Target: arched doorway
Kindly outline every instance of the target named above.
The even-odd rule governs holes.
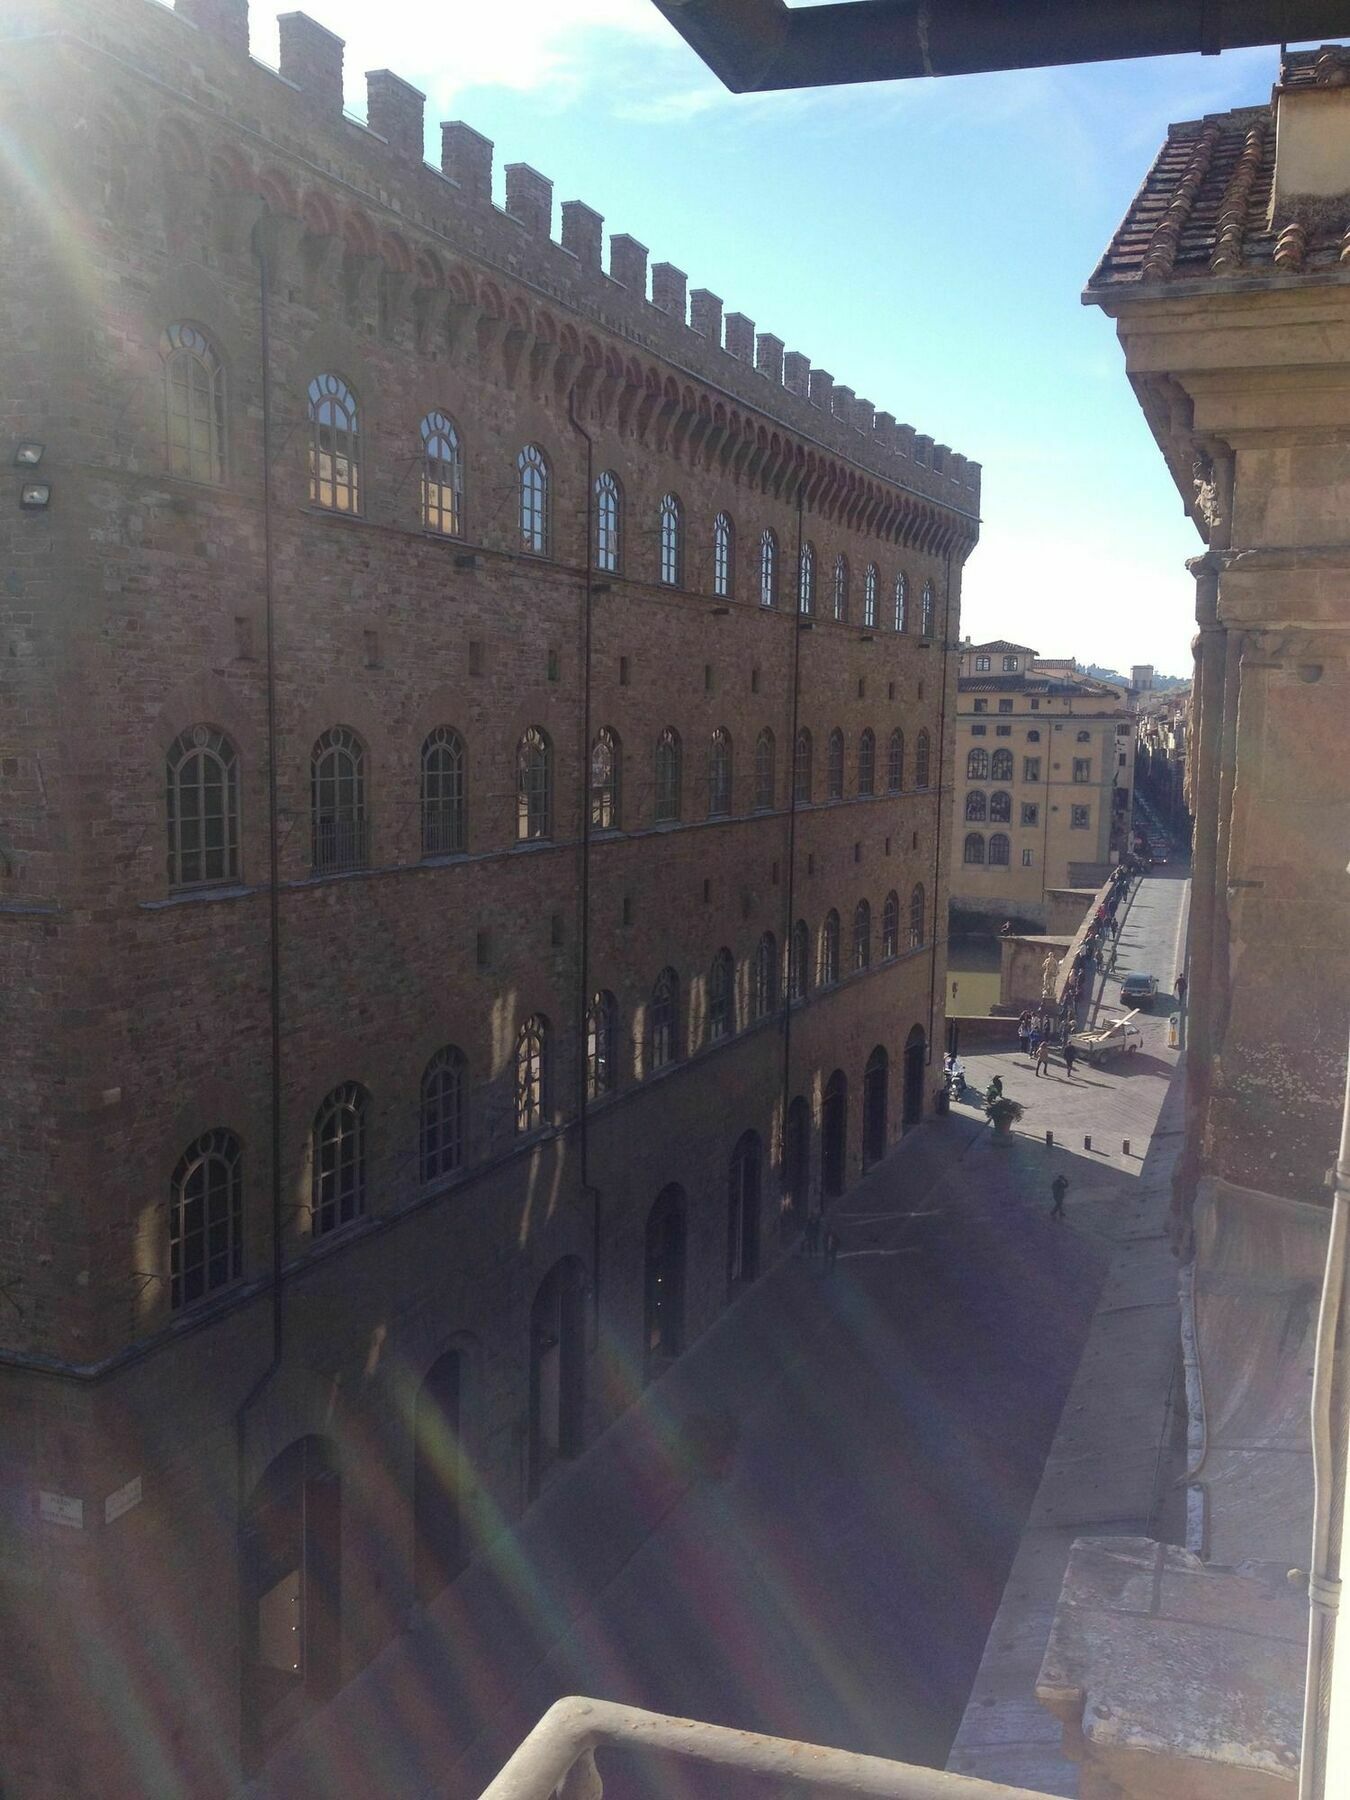
[[[806,1097],[799,1095],[793,1099],[788,1108],[784,1148],[784,1181],[782,1223],[784,1231],[802,1226],[808,1213],[810,1182],[810,1109]]]
[[[822,1186],[825,1197],[836,1198],[844,1192],[846,1180],[848,1091],[846,1077],[842,1070],[836,1070],[829,1079],[824,1090],[821,1131]]]
[[[530,1313],[530,1398],[529,1491],[536,1496],[546,1474],[558,1461],[575,1458],[583,1448],[585,1389],[585,1272],[580,1260],[571,1256],[558,1262],[540,1284]]]
[[[863,1154],[864,1166],[870,1166],[885,1156],[887,1133],[888,1073],[888,1056],[884,1046],[879,1045],[874,1048],[865,1066],[863,1098]]]
[[[926,1035],[922,1026],[916,1025],[907,1036],[904,1058],[902,1130],[906,1131],[921,1121],[923,1110],[923,1101],[927,1051]]]
[[[743,1134],[733,1153],[729,1170],[727,1264],[728,1288],[731,1292],[754,1280],[758,1273],[761,1175],[761,1143],[754,1131]]]
[[[466,1557],[464,1505],[466,1466],[462,1446],[468,1361],[463,1351],[455,1349],[443,1354],[427,1373],[416,1398],[414,1420],[414,1568],[417,1596],[424,1602],[434,1598],[464,1566]]]
[[[645,1236],[644,1275],[645,1308],[644,1343],[645,1380],[651,1380],[681,1354],[684,1346],[685,1271],[686,1259],[686,1212],[684,1191],[674,1183],[660,1193],[649,1212]]]
[[[251,1495],[242,1521],[241,1538],[245,1673],[250,1749],[256,1755],[314,1704],[331,1696],[339,1686],[341,1631],[341,1485],[334,1445],[323,1437],[309,1436],[295,1442],[271,1462]]]

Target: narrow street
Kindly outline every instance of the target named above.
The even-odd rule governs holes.
[[[842,1199],[831,1218],[842,1240],[837,1268],[797,1256],[770,1274],[484,1556],[344,1693],[341,1723],[328,1722],[323,1754],[302,1729],[272,1758],[256,1792],[280,1796],[344,1794],[474,1794],[554,1697],[576,1692],[941,1767],[947,1761],[1123,1227],[1135,1220],[1142,1173],[1157,1163],[1149,1142],[1175,1066],[1162,998],[1140,1051],[1118,1067],[1038,1080],[1024,1057],[968,1058],[973,1082],[1001,1072],[1006,1091],[1029,1107],[1019,1136],[999,1146],[974,1106],[922,1126]],[[1121,929],[1120,969],[1147,968],[1170,994],[1187,883],[1176,870],[1141,883]],[[684,1421],[730,1416],[735,1444],[724,1472],[691,1473],[670,1450]],[[697,1792],[662,1774],[632,1771],[612,1783],[612,1792]],[[1049,1218],[1049,1181],[1062,1166],[1070,1179],[1067,1224]]]

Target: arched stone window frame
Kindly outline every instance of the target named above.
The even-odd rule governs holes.
[[[760,546],[760,607],[774,607],[777,602],[778,547],[776,534],[772,528],[765,528],[761,535]]]
[[[894,590],[894,605],[893,624],[896,633],[906,633],[909,628],[908,605],[908,582],[906,573],[902,570],[897,574]]]
[[[723,817],[731,814],[733,797],[733,745],[730,732],[724,727],[718,727],[712,732],[709,744],[708,817]]]
[[[541,1012],[525,1018],[517,1035],[514,1059],[515,1094],[515,1128],[517,1135],[524,1136],[543,1129],[549,1123],[551,1103],[551,1061],[552,1047],[549,1021]]]
[[[924,583],[921,598],[920,635],[924,638],[930,638],[934,635],[935,625],[935,593],[933,584],[930,579]]]
[[[835,727],[831,731],[827,744],[827,801],[838,801],[844,799],[845,783],[845,758],[846,750],[844,734],[841,728]]]
[[[798,598],[798,612],[803,616],[811,616],[815,610],[815,581],[816,555],[813,543],[808,540],[802,544],[799,561]]]
[[[1010,865],[1010,839],[1007,833],[997,832],[990,835],[988,843],[988,862],[990,866],[1006,867]]]
[[[899,899],[896,890],[891,890],[887,895],[883,906],[882,925],[882,960],[892,960],[898,955],[899,945]]]
[[[530,442],[523,447],[517,456],[518,500],[518,517],[520,548],[528,555],[546,556],[550,553],[551,533],[551,472],[548,459],[538,443]]]
[[[764,931],[756,948],[751,983],[753,1020],[768,1018],[777,1010],[779,998],[778,986],[779,970],[777,943],[773,931]]]
[[[984,834],[977,832],[966,833],[964,841],[963,862],[971,866],[983,866],[986,861]]]
[[[915,787],[919,790],[927,790],[930,784],[930,770],[931,742],[928,730],[924,727],[917,735],[915,749]]]
[[[648,1008],[647,1031],[647,1073],[651,1075],[679,1061],[681,1053],[680,986],[678,974],[668,965],[658,976],[653,986]]]
[[[798,732],[794,748],[793,787],[794,803],[798,805],[810,804],[812,794],[813,750],[811,732],[803,726]]]
[[[983,781],[989,779],[989,755],[987,749],[977,746],[970,749],[968,754],[966,775],[968,781]]]
[[[989,819],[991,823],[1011,823],[1012,804],[1011,795],[1007,790],[1000,789],[992,792],[989,798]]]
[[[761,811],[773,810],[776,800],[776,747],[773,731],[766,726],[760,732],[756,742],[755,759],[755,809]]]
[[[420,799],[422,856],[429,857],[463,854],[467,849],[467,753],[463,738],[452,726],[439,726],[429,733],[422,746]]]
[[[161,343],[165,449],[168,472],[176,477],[212,485],[222,485],[228,476],[225,366],[213,341],[202,328],[188,321],[175,321],[166,328]]]
[[[842,552],[837,555],[834,563],[832,601],[834,619],[838,622],[848,622],[850,573],[848,557]]]
[[[679,495],[668,491],[663,497],[660,506],[659,537],[659,579],[661,584],[676,587],[683,586],[683,510]]]
[[[837,983],[840,975],[840,921],[838,911],[832,908],[827,913],[821,929],[818,986],[829,987]]]
[[[327,370],[312,378],[308,387],[310,433],[309,456],[309,503],[320,509],[356,515],[362,511],[362,490],[359,406],[357,395],[342,376]]]
[[[987,797],[983,789],[972,789],[967,792],[965,799],[964,817],[966,822],[975,823],[984,823],[987,818]]]
[[[990,759],[989,770],[989,779],[994,782],[1009,782],[1013,781],[1014,761],[1012,750],[1005,747],[994,750]]]
[[[463,532],[463,450],[459,431],[449,414],[434,408],[421,421],[419,426],[422,449],[421,495],[423,528],[440,535],[458,538]]]
[[[870,967],[871,953],[871,913],[870,904],[866,898],[861,898],[855,908],[853,931],[853,967],[855,972],[860,972]]]
[[[924,885],[917,882],[912,890],[910,900],[909,949],[918,949],[924,945],[926,938],[926,899]]]
[[[811,940],[809,927],[804,919],[799,919],[794,927],[789,962],[788,984],[790,1001],[800,1001],[807,997],[810,987]]]
[[[167,877],[169,887],[176,890],[230,884],[240,878],[240,829],[238,759],[232,742],[225,733],[201,723],[182,732],[171,745],[166,758]]]
[[[876,563],[869,563],[866,568],[864,582],[864,597],[863,624],[866,629],[875,629],[877,624],[878,610],[879,570]]]
[[[328,1094],[317,1110],[312,1127],[311,1192],[310,1211],[312,1236],[321,1237],[355,1221],[365,1213],[367,1188],[367,1136],[368,1096],[359,1084],[348,1081]]]
[[[369,860],[369,817],[366,800],[366,759],[363,741],[347,726],[334,726],[318,737],[311,753],[311,798],[312,866],[315,875],[339,873],[365,867]]]
[[[857,792],[860,797],[871,797],[875,792],[875,736],[871,728],[865,728],[859,738],[857,770]]]
[[[714,521],[713,544],[713,590],[715,597],[730,598],[734,592],[735,554],[735,530],[733,521],[727,513],[719,511]]]
[[[521,736],[517,748],[517,842],[547,841],[552,836],[552,746],[548,734],[540,727],[531,724]]]
[[[595,526],[594,567],[601,572],[618,573],[622,567],[623,533],[623,491],[616,472],[606,469],[597,476],[594,483]]]
[[[171,1309],[177,1313],[239,1280],[242,1273],[242,1146],[236,1134],[223,1127],[204,1132],[184,1151],[172,1175],[168,1219],[169,1287]]]
[[[614,1091],[618,1080],[618,1010],[616,998],[609,990],[600,989],[593,994],[586,1018],[586,1072],[588,1100],[595,1101]]]
[[[709,969],[707,996],[707,1042],[712,1043],[722,1041],[735,1034],[735,971],[733,955],[729,948],[721,947],[714,957]]]
[[[622,811],[622,749],[620,737],[611,727],[601,726],[593,739],[590,753],[589,790],[590,824],[593,831],[617,830],[621,827]]]
[[[898,793],[903,791],[904,781],[904,752],[905,748],[903,731],[897,726],[889,736],[887,758],[887,788],[889,793]]]
[[[422,1183],[430,1184],[460,1169],[464,1165],[468,1090],[468,1061],[463,1051],[453,1044],[444,1046],[432,1056],[424,1070],[420,1086],[419,1155]]]
[[[682,747],[678,731],[668,726],[658,735],[654,756],[654,819],[657,824],[678,822],[682,815]]]

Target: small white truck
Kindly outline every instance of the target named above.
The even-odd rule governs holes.
[[[1143,1032],[1135,1022],[1137,1011],[1133,1011],[1119,1018],[1101,1020],[1095,1028],[1071,1033],[1068,1043],[1094,1067],[1107,1057],[1123,1052],[1129,1054],[1139,1050],[1143,1042]]]

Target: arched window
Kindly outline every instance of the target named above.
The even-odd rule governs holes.
[[[839,914],[832,908],[827,914],[821,930],[818,986],[829,986],[837,983],[839,976],[840,928]]]
[[[801,727],[796,738],[794,761],[794,799],[797,804],[807,804],[811,801],[812,785],[812,741],[810,731]]]
[[[587,1097],[593,1101],[613,1091],[617,1083],[618,1058],[617,1025],[617,1004],[612,993],[599,989],[593,996],[586,1018],[587,1042]]]
[[[935,626],[935,596],[932,581],[926,581],[923,587],[921,601],[920,635],[924,637],[932,637]]]
[[[446,1046],[437,1052],[427,1065],[421,1082],[420,1137],[421,1178],[424,1183],[430,1183],[461,1168],[464,1154],[464,1123],[467,1092],[467,1062],[463,1052],[454,1046]]]
[[[717,597],[730,598],[734,590],[734,526],[728,515],[719,512],[714,522],[713,592]]]
[[[991,822],[1009,823],[1011,819],[1011,795],[1005,790],[996,790],[990,795],[989,810],[989,818]]]
[[[360,510],[360,474],[357,400],[345,382],[336,374],[324,373],[311,380],[308,390],[311,433],[309,459],[311,503],[323,509],[354,513]]]
[[[608,727],[602,727],[597,733],[591,747],[590,770],[590,822],[593,830],[618,829],[621,821],[621,746],[617,734]]]
[[[1005,747],[994,751],[990,763],[990,777],[994,782],[1009,781],[1013,780],[1013,752]]]
[[[722,947],[716,954],[709,970],[707,1008],[707,1036],[710,1043],[722,1040],[734,1032],[734,964],[731,950]]]
[[[538,727],[530,726],[519,741],[517,756],[517,837],[520,842],[544,840],[551,835],[551,744],[546,734]]]
[[[887,895],[883,909],[882,955],[884,960],[892,959],[898,954],[899,934],[899,905],[898,894],[893,890]]]
[[[674,970],[668,967],[661,972],[653,988],[649,1007],[648,1028],[648,1074],[653,1073],[675,1062],[680,1054],[679,1013],[679,979]]]
[[[326,874],[363,867],[368,860],[369,837],[365,795],[364,747],[354,733],[345,727],[335,727],[324,733],[314,745],[311,762],[312,861],[315,874]]]
[[[681,814],[682,760],[679,733],[667,726],[659,735],[655,750],[655,772],[654,817],[657,823],[678,821]]]
[[[519,485],[519,527],[521,548],[532,554],[545,555],[549,549],[549,467],[541,450],[536,444],[527,444],[517,458]]]
[[[660,581],[665,585],[680,586],[682,581],[682,509],[680,499],[672,493],[667,493],[660,503]]]
[[[841,553],[835,559],[833,579],[833,616],[836,621],[845,622],[848,616],[849,588],[849,566],[847,557]]]
[[[983,822],[987,816],[987,802],[985,792],[979,789],[973,789],[967,792],[965,803],[965,818],[967,822]]]
[[[1091,739],[1091,733],[1086,730],[1081,730],[1076,733],[1076,742],[1081,743],[1090,743]]]
[[[724,728],[717,728],[711,735],[709,750],[708,816],[720,816],[729,814],[732,808],[733,776],[732,743],[730,733]]]
[[[929,788],[930,762],[930,739],[927,729],[921,729],[917,736],[915,751],[915,788],[922,790]]]
[[[760,605],[766,607],[775,606],[777,597],[777,537],[772,529],[765,529],[761,535],[760,576]]]
[[[870,906],[867,899],[859,900],[855,912],[853,934],[853,966],[856,971],[865,970],[870,964],[871,934],[871,921]]]
[[[859,740],[857,776],[858,780],[858,795],[869,796],[875,792],[875,739],[873,731],[869,728],[863,731]]]
[[[456,537],[462,532],[463,461],[459,436],[455,425],[445,413],[434,410],[421,420],[420,431],[423,447],[422,488],[422,514],[424,526],[431,531]]]
[[[182,733],[171,746],[166,761],[167,870],[169,886],[176,888],[230,882],[239,878],[239,815],[237,761],[233,745],[222,733],[201,724]]]
[[[827,800],[838,800],[843,798],[845,769],[845,742],[842,730],[836,727],[831,731],[827,744]]]
[[[985,861],[985,840],[981,833],[972,832],[966,835],[964,843],[964,862],[968,865],[983,865]]]
[[[878,603],[879,572],[875,564],[869,564],[865,572],[863,625],[869,629],[874,629],[877,623]]]
[[[463,739],[450,727],[439,727],[427,737],[422,747],[421,775],[422,855],[427,856],[462,854],[467,846],[466,821],[466,754]]]
[[[227,1129],[208,1131],[191,1144],[180,1159],[172,1177],[169,1211],[170,1303],[177,1311],[240,1278],[242,1253],[242,1152],[238,1138]]]
[[[922,884],[916,884],[912,891],[910,903],[909,946],[912,950],[921,947],[925,941],[925,891]]]
[[[1007,866],[1010,861],[1010,839],[1005,833],[995,833],[990,836],[988,847],[988,860],[990,865]]]
[[[904,738],[902,730],[896,728],[891,733],[888,745],[887,768],[887,786],[889,792],[897,793],[903,790],[904,774]]]
[[[776,796],[775,743],[772,731],[765,727],[760,733],[756,743],[755,762],[755,806],[757,810],[769,810],[773,808]]]
[[[906,574],[902,571],[896,577],[894,592],[894,603],[893,624],[896,631],[902,633],[909,629],[908,610],[908,586]]]
[[[319,1107],[312,1130],[311,1197],[311,1224],[313,1236],[325,1235],[365,1213],[366,1183],[366,1095],[357,1083],[347,1083],[334,1090]]]
[[[804,999],[809,991],[810,979],[810,932],[805,920],[798,920],[793,931],[789,969],[789,999],[794,1000]]]
[[[815,609],[815,550],[813,544],[808,541],[802,545],[799,568],[799,612],[803,615],[812,615]]]
[[[987,780],[989,775],[989,757],[986,748],[976,747],[969,750],[967,762],[967,780]]]
[[[766,931],[762,936],[757,947],[753,968],[752,993],[752,1015],[754,1019],[763,1019],[775,1011],[778,1005],[778,954],[774,933]]]
[[[1029,729],[1026,735],[1028,742],[1039,743],[1041,736],[1039,729]]]
[[[549,1023],[543,1015],[535,1014],[525,1020],[518,1035],[515,1054],[516,1131],[525,1134],[542,1128],[548,1121],[551,1080],[551,1044]]]
[[[594,562],[596,569],[608,572],[617,572],[621,565],[621,492],[617,477],[613,471],[605,470],[597,477],[594,484],[594,515],[595,529]]]
[[[222,483],[226,477],[225,386],[223,366],[211,342],[196,326],[180,321],[168,326],[161,343],[167,465],[172,475],[207,483]]]

